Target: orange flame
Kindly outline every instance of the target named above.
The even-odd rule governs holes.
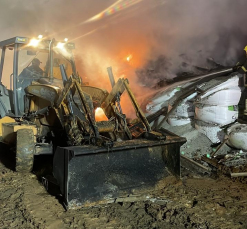
[[[95,120],[98,121],[107,121],[108,119],[105,114],[102,108],[98,107],[97,109],[96,107],[95,114]]]
[[[129,63],[132,58],[132,55],[129,55],[126,59]]]

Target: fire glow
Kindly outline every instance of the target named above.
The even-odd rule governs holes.
[[[127,62],[130,62],[132,58],[132,55],[130,55],[126,58]]]
[[[98,121],[107,121],[108,119],[105,114],[102,108],[98,107],[97,109],[96,107],[95,114],[95,120]]]

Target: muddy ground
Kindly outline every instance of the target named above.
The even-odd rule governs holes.
[[[178,181],[173,177],[167,177],[161,189],[152,194],[160,199],[156,200],[109,204],[105,206],[75,210],[66,211],[57,198],[48,193],[35,174],[28,174],[24,175],[13,171],[13,166],[6,158],[6,154],[1,148],[0,165],[0,229],[19,228],[27,229],[36,228],[42,229],[65,228],[138,228],[196,228],[200,229],[209,228],[247,228],[247,185],[242,181],[231,179],[222,175],[213,177],[201,177],[191,174],[184,170],[182,179]]]

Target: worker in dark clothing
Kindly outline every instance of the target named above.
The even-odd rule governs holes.
[[[239,118],[245,120],[247,120],[247,76],[247,46],[245,46],[244,51],[246,52],[245,59],[240,62],[238,62],[236,66],[233,67],[233,71],[239,72],[238,73],[243,75],[244,89],[241,94],[241,97],[238,105],[239,109]]]
[[[245,58],[244,56],[243,60],[239,61],[236,65],[236,66],[233,67],[233,71],[235,71],[241,74],[245,74],[247,71],[247,46],[245,46],[244,50],[246,53]]]
[[[25,68],[19,76],[21,78],[27,78],[38,77],[42,77],[44,71],[39,67],[41,62],[40,61],[38,58],[34,58],[32,61],[32,65],[28,67]]]

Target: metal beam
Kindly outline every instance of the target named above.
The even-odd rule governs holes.
[[[13,71],[13,90],[14,106],[14,112],[15,116],[18,116],[19,114],[19,110],[17,94],[17,85],[18,69],[18,44],[15,44],[14,49],[14,54]]]
[[[0,68],[0,82],[2,82],[2,75],[4,62],[5,54],[6,47],[4,46],[2,49],[1,59]]]

